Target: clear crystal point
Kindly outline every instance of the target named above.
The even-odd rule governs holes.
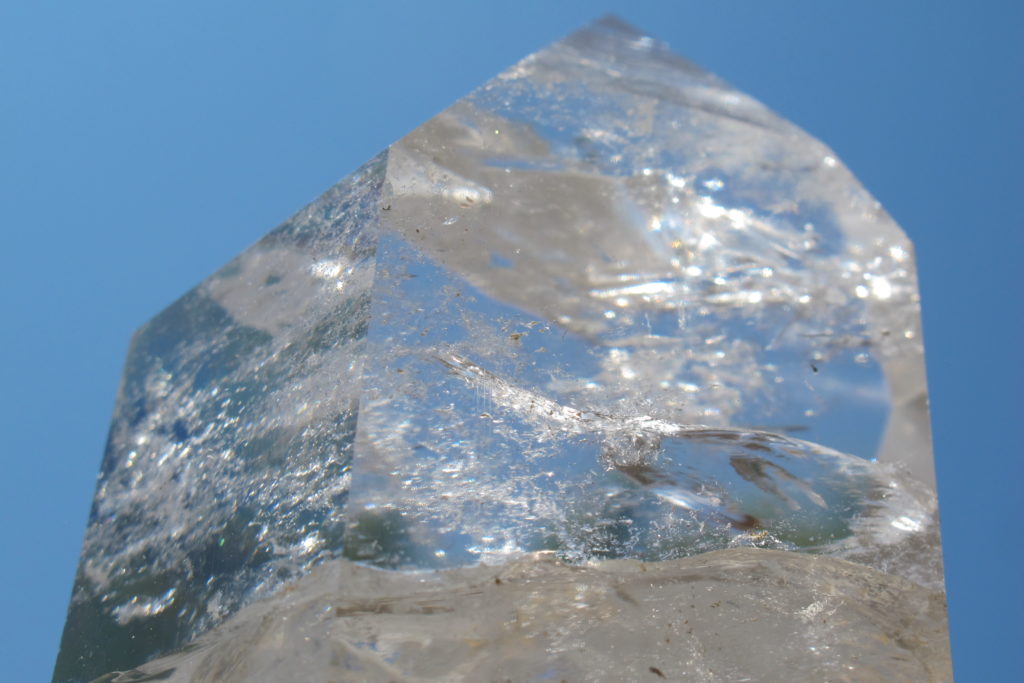
[[[88,680],[120,669],[187,680],[246,655],[249,668],[222,670],[222,680],[277,680],[283,675],[484,677],[499,671],[578,678],[597,662],[564,654],[572,647],[622,650],[600,670],[616,679],[670,672],[702,681],[795,672],[811,677],[889,675],[897,680],[944,679],[950,670],[917,289],[911,245],[901,230],[826,147],[753,100],[616,19],[605,19],[521,61],[390,147],[141,328],[132,341],[86,537],[54,681]],[[666,625],[679,647],[632,643],[628,634],[662,621],[658,606],[678,604],[695,626]],[[514,608],[537,631],[528,660],[504,629]],[[513,590],[457,616],[479,581]],[[707,648],[712,633],[745,651],[724,659]],[[676,587],[707,579],[718,604]],[[663,594],[635,576],[648,570],[663,578]],[[433,585],[428,601],[405,576]],[[246,636],[277,613],[288,620]],[[432,577],[379,570],[439,570]],[[460,632],[474,618],[476,637]]]

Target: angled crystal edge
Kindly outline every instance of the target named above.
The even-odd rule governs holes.
[[[716,552],[803,551],[838,573],[847,559],[882,573],[872,580],[927,607],[933,628],[915,647],[935,681],[948,677],[941,559],[913,249],[903,232],[826,147],[760,104],[615,18],[606,18],[521,61],[397,142],[141,328],[132,340],[53,680],[80,680],[135,666],[230,624],[296,587],[317,565],[348,566],[346,560],[399,569],[436,569],[457,584],[474,565],[514,564],[548,551],[573,564],[625,558],[696,563]]]

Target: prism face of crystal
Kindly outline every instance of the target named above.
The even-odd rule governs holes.
[[[942,594],[942,574],[917,292],[911,246],[903,233],[826,147],[760,104],[616,20],[604,20],[523,60],[395,144],[143,327],[132,342],[86,539],[54,680],[77,680],[132,666],[183,645],[327,560],[342,558],[390,569],[442,569],[511,562],[540,550],[574,563],[616,558],[665,561],[741,546],[817,554],[854,561]]]
[[[132,341],[85,539],[54,680],[87,680],[112,670],[126,668],[185,643],[246,603],[272,592],[315,560],[339,551],[356,423],[377,236],[375,226],[387,157],[381,154],[142,327]]]

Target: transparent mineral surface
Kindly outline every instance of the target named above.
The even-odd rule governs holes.
[[[521,61],[399,141],[142,327],[132,340],[53,680],[277,680],[339,676],[344,680],[481,680],[503,671],[517,680],[772,679],[789,672],[826,680],[946,680],[950,669],[917,290],[910,242],[827,147],[753,100],[616,19],[605,19]]]

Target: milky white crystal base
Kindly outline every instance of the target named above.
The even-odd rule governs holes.
[[[693,558],[648,564],[624,560],[569,567],[549,557],[524,558],[503,566],[413,574],[385,572],[340,561],[323,566],[279,596],[244,611],[185,652],[158,660],[108,681],[134,681],[144,674],[182,683],[240,683],[294,680],[422,681],[546,680],[583,681],[739,681],[744,680],[951,681],[943,594],[842,560],[765,550],[739,549],[712,552]]]

